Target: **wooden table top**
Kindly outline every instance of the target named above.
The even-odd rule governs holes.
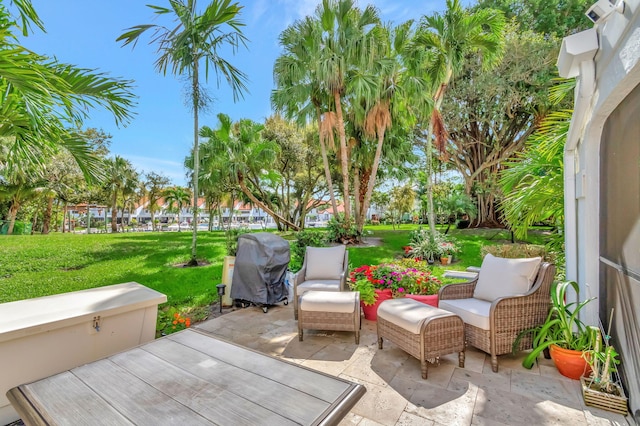
[[[10,390],[7,396],[26,424],[43,425],[212,425],[296,425],[337,424],[366,391],[363,386],[254,351],[194,330],[190,329],[32,383],[19,386]]]

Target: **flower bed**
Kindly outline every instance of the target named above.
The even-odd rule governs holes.
[[[374,305],[378,298],[375,290],[390,290],[393,298],[404,297],[408,295],[436,295],[442,285],[441,281],[431,274],[427,262],[415,259],[402,259],[397,262],[374,265],[364,265],[350,272],[349,283],[352,290],[360,292],[360,298],[364,306]],[[433,300],[428,304],[434,304]]]

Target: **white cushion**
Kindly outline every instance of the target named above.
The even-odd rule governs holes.
[[[353,313],[359,301],[359,292],[337,292],[315,291],[308,291],[300,298],[300,310],[305,311],[343,313]]]
[[[346,248],[343,244],[338,246],[322,248],[314,247],[307,247],[306,252],[306,267],[305,280],[320,279],[332,279],[339,280],[341,275],[344,271],[344,257]]]
[[[473,296],[475,298],[490,301],[503,297],[525,294],[531,287],[535,279],[542,260],[542,257],[512,259],[502,258],[487,254],[484,259],[478,277],[478,281],[475,288]]]
[[[423,322],[428,319],[440,316],[449,316],[452,314],[444,310],[430,306],[412,299],[404,298],[392,299],[383,301],[378,307],[377,316],[402,328],[414,334],[419,334]]]
[[[490,319],[489,321],[490,310],[492,303],[483,300],[472,298],[465,299],[441,300],[439,302],[439,308],[456,314],[462,318],[465,324],[469,324],[484,330],[490,330]]]
[[[319,280],[314,280],[305,281],[297,286],[297,292],[298,296],[302,295],[305,292],[312,290],[320,291],[339,292],[340,290],[340,280]]]

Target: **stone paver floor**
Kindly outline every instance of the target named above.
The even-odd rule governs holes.
[[[465,368],[458,368],[457,353],[443,357],[438,365],[429,365],[428,380],[421,379],[420,362],[386,340],[383,351],[377,349],[376,322],[363,320],[360,344],[355,346],[353,333],[305,330],[304,342],[299,342],[292,306],[273,306],[266,314],[256,307],[237,310],[216,318],[197,324],[195,328],[274,356],[362,384],[366,387],[367,392],[340,424],[343,425],[522,425],[629,425],[634,423],[627,417],[585,406],[581,394],[579,382],[561,376],[550,360],[541,359],[531,371],[521,367],[522,353],[517,356],[507,355],[499,357],[499,373],[492,373],[488,355],[473,348],[467,348]]]

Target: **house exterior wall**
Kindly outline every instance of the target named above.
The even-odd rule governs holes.
[[[640,135],[633,132],[631,124],[640,118],[625,115],[625,108],[634,107],[640,96],[629,97],[640,84],[640,0],[627,0],[624,14],[614,13],[604,22],[596,25],[599,47],[595,58],[580,65],[580,73],[577,79],[574,114],[565,150],[565,203],[567,271],[567,278],[578,282],[581,290],[580,299],[591,297],[600,297],[599,302],[589,304],[583,320],[591,324],[597,324],[599,319],[607,326],[610,307],[613,299],[621,300],[615,289],[620,277],[610,270],[604,251],[608,243],[603,227],[607,226],[607,208],[623,208],[624,200],[619,205],[613,206],[614,201],[604,197],[613,181],[609,182],[606,175],[611,169],[603,166],[606,162],[602,155],[613,155],[609,145],[628,137],[635,144],[640,144]],[[636,416],[636,421],[640,421],[640,390],[637,382],[638,364],[635,360],[640,352],[638,337],[638,305],[625,312],[618,309],[612,334],[623,361],[622,369],[630,399],[631,410]],[[640,293],[639,283],[627,278],[627,284],[633,289],[627,295]],[[638,181],[640,175],[636,174],[627,177]],[[620,260],[619,256],[610,254],[615,259]],[[637,250],[633,256],[640,256]]]

